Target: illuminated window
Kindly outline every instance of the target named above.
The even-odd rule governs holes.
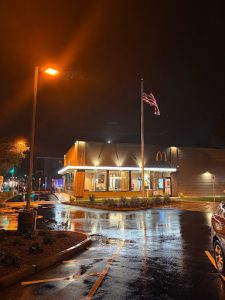
[[[85,171],[85,191],[95,191],[95,172],[91,171]]]
[[[159,178],[158,181],[158,189],[164,189],[164,179],[163,178]]]
[[[109,191],[128,191],[129,189],[129,172],[127,171],[109,171]]]
[[[141,173],[137,171],[132,171],[131,174],[131,191],[141,191],[142,180],[141,179]]]
[[[65,176],[65,185],[67,190],[73,190],[74,177],[74,173],[67,173]]]
[[[150,185],[150,173],[151,172],[147,171],[145,172],[144,173],[144,181],[145,189],[148,190],[151,188]]]
[[[85,191],[106,191],[107,174],[106,171],[98,171],[86,170],[85,173]]]
[[[131,174],[131,190],[134,191],[141,191],[142,185],[142,183],[141,172],[136,171],[132,171]],[[144,173],[144,177],[145,187],[146,190],[150,189],[150,172],[148,171]]]

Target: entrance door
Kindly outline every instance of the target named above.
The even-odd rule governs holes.
[[[165,194],[168,194],[170,197],[171,193],[171,178],[170,177],[167,177],[164,179],[165,181],[164,180],[165,184]]]

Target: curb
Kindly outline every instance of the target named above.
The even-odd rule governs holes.
[[[79,235],[87,238],[78,244],[60,252],[50,257],[48,257],[40,261],[37,265],[33,265],[20,270],[8,275],[1,278],[0,281],[0,290],[1,290],[26,278],[27,277],[35,274],[42,270],[43,270],[73,255],[78,254],[84,250],[90,245],[92,241],[90,237],[89,238],[86,234],[79,232],[75,232]]]
[[[149,207],[130,208],[125,208],[113,207],[115,208],[111,207],[97,206],[94,205],[76,204],[65,202],[61,202],[62,204],[74,206],[86,208],[97,209],[101,210],[114,211],[125,212],[136,211],[145,210],[153,208],[153,206]]]

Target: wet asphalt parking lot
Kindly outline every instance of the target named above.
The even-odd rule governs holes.
[[[206,255],[205,251],[212,252],[210,237],[210,226],[211,212],[188,211],[168,208],[159,208],[135,212],[113,212],[82,208],[61,204],[39,206],[38,212],[43,218],[38,219],[38,227],[66,230],[76,230],[86,232],[92,236],[93,242],[89,248],[79,255],[28,278],[24,281],[0,292],[0,299],[61,299],[152,299],[225,299],[225,283],[216,270]]]

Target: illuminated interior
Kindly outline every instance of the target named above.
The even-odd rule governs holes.
[[[64,156],[64,167],[57,172],[64,176],[64,191],[77,197],[88,197],[89,193],[93,193],[100,197],[115,197],[128,196],[132,197],[132,195],[141,196],[142,184],[141,168],[139,162],[139,155],[140,150],[138,145],[126,144],[92,143],[76,141]],[[158,160],[154,156],[161,153],[157,147],[153,153],[149,149],[146,159],[146,163],[144,169],[144,187],[149,195],[163,195],[165,192],[170,195],[172,194],[172,173],[176,172],[176,168],[167,161],[171,153],[163,151],[163,155],[159,155]],[[152,162],[151,166],[148,162]],[[151,156],[150,160],[147,159]]]

